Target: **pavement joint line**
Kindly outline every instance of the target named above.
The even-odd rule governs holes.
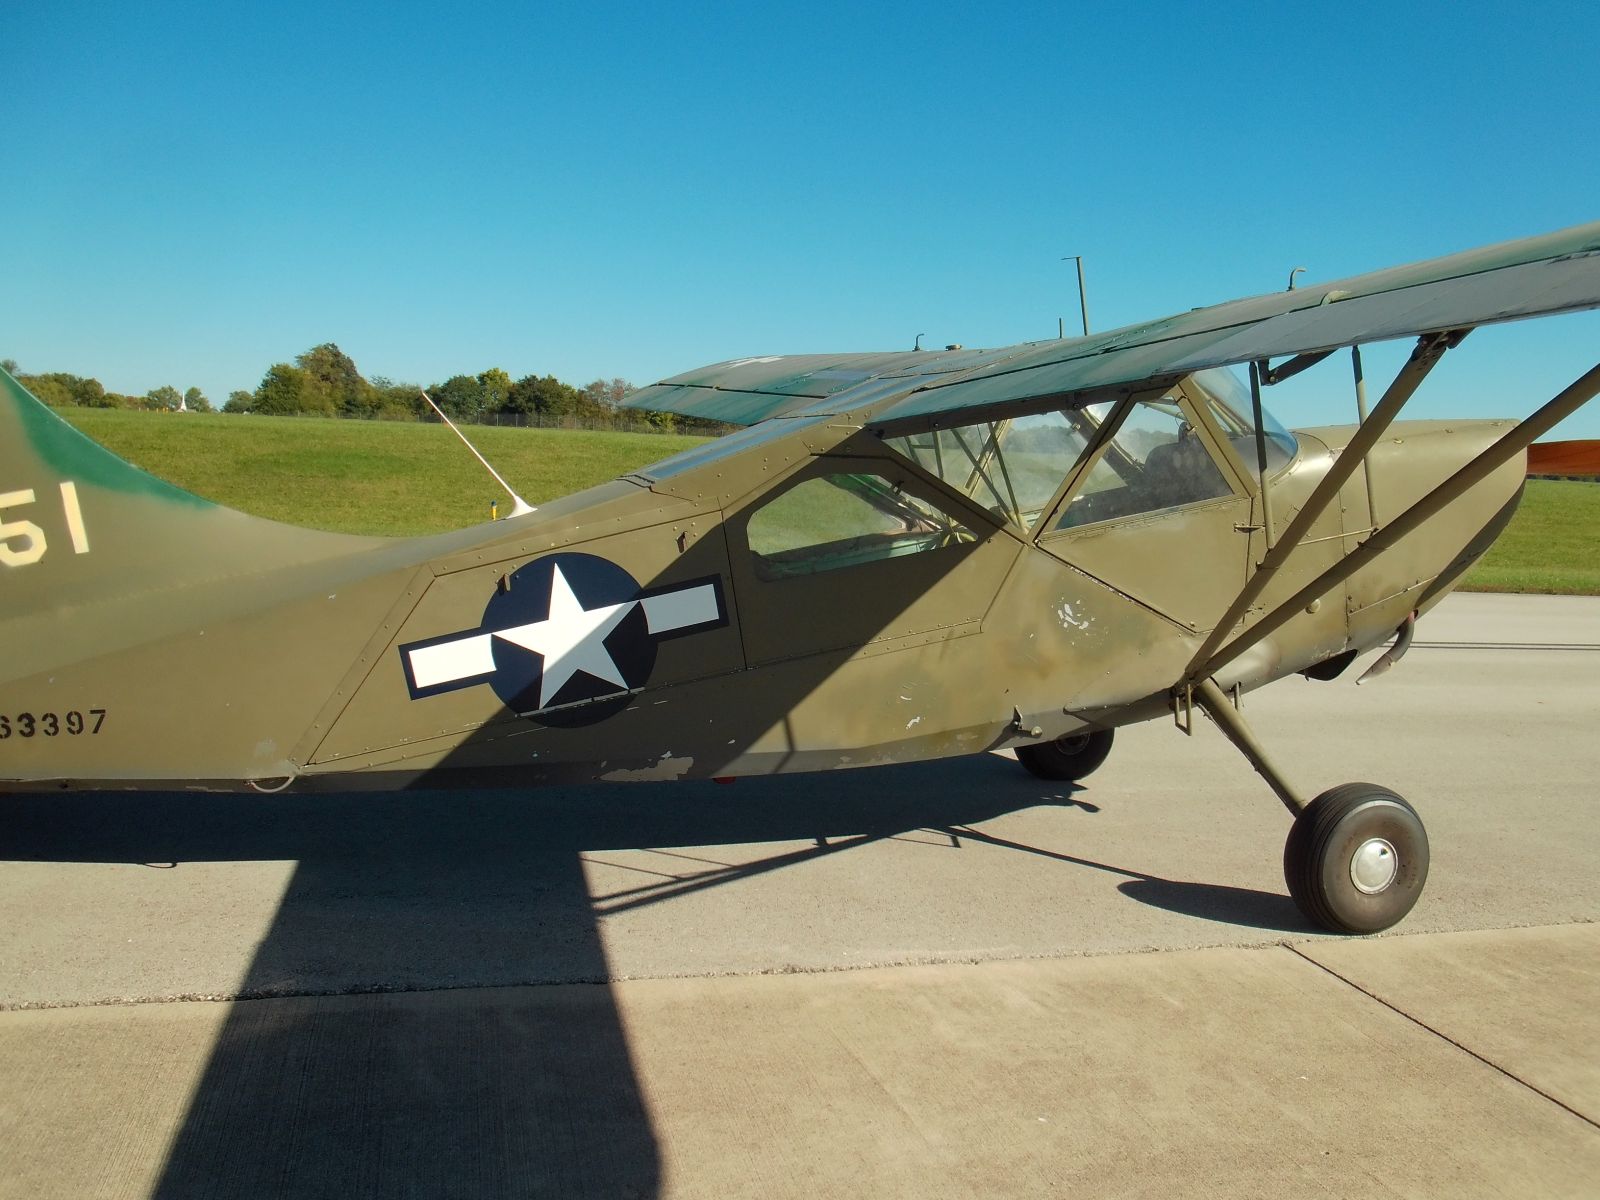
[[[934,954],[836,964],[812,965],[790,964],[752,969],[676,971],[602,975],[575,975],[568,978],[539,978],[416,982],[397,984],[366,982],[333,986],[238,990],[231,992],[195,992],[95,997],[83,999],[9,1001],[0,996],[0,1019],[10,1013],[66,1011],[93,1008],[130,1008],[174,1004],[231,1004],[281,1000],[414,995],[448,992],[577,987],[613,987],[617,985],[666,981],[713,981],[729,979],[835,975],[927,967],[981,967],[996,964],[1041,963],[1225,950],[1266,950],[1284,944],[1276,939],[1233,943],[1222,942],[1192,946],[1145,946],[1036,953],[991,955],[979,953]]]
[[[1589,652],[1600,651],[1600,644],[1576,643],[1483,642],[1455,641],[1415,641],[1410,649],[1436,649],[1502,651],[1506,650],[1525,651],[1570,651]]]
[[[1452,1046],[1516,1084],[1563,1110],[1600,1132],[1600,1123],[1551,1094],[1536,1086],[1454,1038],[1382,997],[1375,992],[1307,954],[1294,944],[1286,941],[1279,944],[1296,956],[1354,990],[1364,995],[1430,1034]]]

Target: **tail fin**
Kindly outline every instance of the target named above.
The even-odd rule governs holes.
[[[0,368],[0,621],[45,609],[63,609],[132,593],[160,591],[222,576],[236,576],[296,562],[316,560],[373,544],[368,540],[302,530],[245,515],[203,499],[134,467],[75,430]]]
[[[73,428],[29,393],[13,376],[0,367],[0,474],[0,486],[9,491],[19,482],[41,481],[46,478],[81,482],[116,492],[157,497],[186,504],[205,505],[209,503],[129,464]]]

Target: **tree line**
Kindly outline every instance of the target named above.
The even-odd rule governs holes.
[[[176,410],[181,407],[190,411],[215,412],[207,397],[197,388],[192,387],[181,393],[169,385],[153,389],[141,397],[107,391],[98,380],[59,372],[39,374],[22,373],[13,359],[3,359],[0,365],[43,403],[55,407],[121,408],[139,410]]]
[[[460,374],[427,386],[362,375],[353,360],[332,342],[314,346],[292,360],[271,365],[254,391],[234,390],[222,406],[222,412],[401,421],[429,419],[432,415],[421,395],[424,390],[452,419],[474,422],[509,416],[537,418],[537,424],[613,425],[619,403],[633,386],[621,378],[597,379],[579,389],[551,375],[530,374],[515,380],[497,366],[474,375]],[[3,360],[4,367],[44,403],[55,406],[215,411],[198,387],[182,393],[170,386],[153,389],[141,398],[109,392],[96,380],[63,373],[20,374],[13,360]],[[667,414],[638,414],[640,424],[663,430],[699,431],[704,423]]]

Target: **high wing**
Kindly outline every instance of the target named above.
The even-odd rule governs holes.
[[[1600,221],[1569,229],[1289,291],[1234,301],[1082,338],[1057,339],[992,350],[761,357],[736,360],[688,372],[634,393],[625,403],[629,406],[745,425],[780,416],[852,414],[872,406],[874,422],[981,408],[1042,396],[1087,392],[1177,377],[1205,368],[1327,351],[1357,344],[1600,307]]]
[[[924,351],[764,356],[734,360],[697,369],[634,392],[623,403],[625,407],[684,415],[742,425],[816,408],[819,402],[846,402],[863,388],[883,380],[892,391],[906,391],[938,379],[962,376],[967,372],[1007,360],[1031,347],[1024,345],[992,350]]]

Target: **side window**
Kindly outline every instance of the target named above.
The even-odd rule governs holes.
[[[1232,490],[1175,400],[1165,398],[1136,404],[1057,522],[1055,528],[1064,529],[1171,508],[1229,495]]]
[[[1085,409],[1068,409],[953,427],[885,440],[889,446],[990,511],[1024,529],[1032,527],[1113,406],[1100,403]]]
[[[754,572],[759,579],[775,580],[839,569],[899,556],[920,553],[976,540],[976,534],[961,521],[908,492],[884,476],[873,473],[839,473],[808,479],[776,496],[750,516],[746,529]]]

